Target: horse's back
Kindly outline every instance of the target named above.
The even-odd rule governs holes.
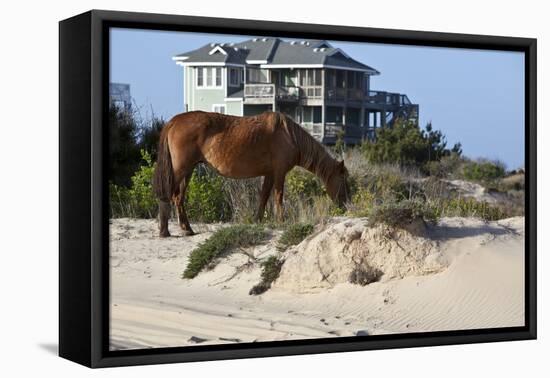
[[[273,171],[274,155],[279,155],[291,156],[290,145],[278,123],[272,120],[273,114],[264,114],[254,117],[241,117],[198,111],[179,114],[171,120],[175,145],[190,149],[198,149],[203,158],[225,176],[234,177],[251,177],[268,174]]]

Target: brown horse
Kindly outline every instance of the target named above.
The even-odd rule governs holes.
[[[299,125],[283,114],[276,112],[268,112],[252,117],[241,117],[197,111],[180,114],[171,119],[161,132],[159,143],[157,168],[155,169],[154,184],[155,193],[159,200],[160,237],[169,236],[168,223],[170,212],[170,200],[174,201],[178,211],[179,223],[186,235],[193,235],[184,207],[185,194],[194,168],[198,163],[207,163],[223,176],[239,179],[264,176],[259,206],[256,218],[259,222],[263,218],[265,207],[273,187],[277,220],[283,220],[283,188],[286,174],[297,165],[302,167],[317,175],[323,182],[329,195],[336,204],[342,207],[348,198],[347,170],[342,162],[333,159],[323,146]]]

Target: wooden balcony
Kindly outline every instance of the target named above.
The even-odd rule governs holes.
[[[300,90],[298,87],[286,86],[276,86],[275,84],[267,83],[263,84],[245,84],[244,89],[244,95],[245,103],[252,104],[272,104],[275,100],[280,101],[298,101]]]
[[[362,101],[365,97],[363,91],[360,89],[333,88],[332,88],[326,88],[326,99],[336,101]]]
[[[412,104],[407,95],[382,91],[369,91],[365,94],[365,98],[367,102],[375,104],[380,104],[392,106],[403,106]]]

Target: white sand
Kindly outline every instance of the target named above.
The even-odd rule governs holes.
[[[361,219],[335,219],[332,224],[285,253],[286,261],[279,279],[271,290],[260,296],[248,296],[249,289],[259,281],[260,271],[257,261],[276,252],[275,245],[278,234],[273,235],[269,244],[238,252],[222,260],[215,269],[201,273],[193,280],[180,279],[190,251],[220,226],[198,227],[196,236],[158,239],[156,221],[120,219],[111,221],[111,348],[117,349],[260,341],[373,334],[520,326],[524,324],[524,218],[519,217],[490,223],[460,217],[443,219],[438,227],[429,230],[427,239],[395,235],[384,243],[365,228]],[[360,256],[385,273],[380,280],[364,287],[347,283],[351,259]],[[303,264],[315,258],[322,262],[316,266]],[[178,225],[170,223],[172,235],[178,235]]]

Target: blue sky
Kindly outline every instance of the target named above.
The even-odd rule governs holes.
[[[441,130],[447,137],[449,146],[461,141],[465,156],[473,158],[481,157],[502,160],[510,170],[524,165],[524,57],[522,53],[493,51],[341,42],[331,41],[333,46],[342,48],[348,55],[379,70],[382,74],[371,79],[371,89],[403,93],[407,94],[411,101],[420,105],[420,121],[421,127],[431,121],[435,129]],[[211,42],[237,42],[249,37],[211,34],[111,29],[111,43],[110,82],[130,83],[132,96],[142,115],[148,117],[152,112],[167,119],[183,111],[183,69],[171,59],[174,55],[194,49]]]

